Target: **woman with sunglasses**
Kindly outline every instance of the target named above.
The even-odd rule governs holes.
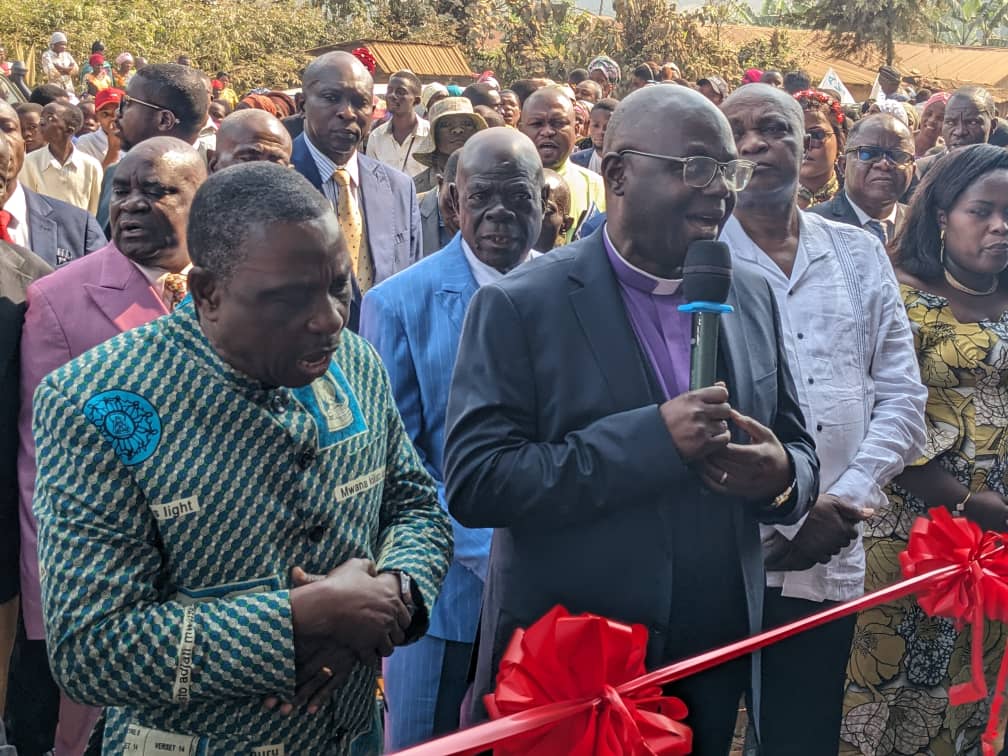
[[[803,109],[805,117],[805,132],[808,143],[799,178],[798,206],[803,209],[831,199],[843,188],[843,173],[839,165],[839,159],[843,155],[848,127],[847,120],[838,101],[832,97],[816,90],[799,91],[794,96]]]
[[[894,260],[902,298],[913,331],[922,380],[928,388],[925,453],[886,488],[889,506],[866,523],[864,534],[866,557],[865,592],[882,588],[902,579],[898,555],[906,549],[912,521],[934,507],[943,507],[985,529],[1008,533],[1008,487],[1005,480],[1008,463],[1008,226],[1008,151],[991,145],[975,145],[936,162],[915,193],[904,226],[895,243]],[[913,596],[859,614],[849,661],[841,733],[841,756],[919,753],[964,756],[979,754],[981,735],[987,723],[989,704],[986,700],[952,707],[948,702],[950,686],[970,680],[970,631],[957,631],[952,620],[925,616]],[[984,630],[984,667],[992,691],[1006,638],[1004,624],[988,621]],[[997,732],[1003,733],[1004,720],[998,713]]]

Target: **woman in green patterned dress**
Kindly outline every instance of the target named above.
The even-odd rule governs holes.
[[[943,506],[989,530],[1008,531],[1008,505],[1005,480],[1008,457],[1008,245],[1008,151],[989,145],[976,145],[958,150],[937,162],[916,191],[894,253],[894,262],[915,341],[922,378],[930,390],[926,413],[927,443],[923,456],[888,487],[889,506],[865,525],[866,592],[882,588],[901,579],[898,554],[905,549],[911,523],[931,507]],[[988,719],[989,701],[953,707],[948,704],[948,688],[970,678],[969,632],[957,632],[949,620],[925,616],[913,597],[863,612],[858,618],[849,664],[841,733],[841,756],[973,756],[980,753],[980,738]],[[985,669],[991,689],[1007,635],[1001,623],[987,623],[984,644]]]

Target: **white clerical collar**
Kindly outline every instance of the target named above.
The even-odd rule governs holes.
[[[604,237],[606,242],[616,253],[614,257],[616,264],[623,266],[627,269],[655,283],[655,288],[651,293],[657,295],[671,295],[676,293],[679,289],[682,283],[682,279],[669,279],[658,277],[631,264],[619,251],[613,243],[608,234],[607,223],[603,228]]]

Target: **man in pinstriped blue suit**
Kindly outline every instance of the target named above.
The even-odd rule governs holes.
[[[533,143],[514,129],[491,128],[472,137],[461,152],[455,183],[446,186],[457,209],[461,229],[446,247],[368,291],[362,303],[360,333],[376,347],[390,375],[393,392],[407,430],[426,467],[437,483],[441,503],[445,509],[443,463],[444,427],[448,394],[465,313],[470,299],[480,286],[497,280],[530,257],[531,246],[538,237],[546,199],[541,163]],[[455,555],[432,612],[429,633],[415,645],[398,649],[384,664],[385,688],[388,705],[385,738],[386,748],[394,751],[458,728],[460,706],[467,687],[467,674],[477,626],[492,530],[466,529],[453,520]]]

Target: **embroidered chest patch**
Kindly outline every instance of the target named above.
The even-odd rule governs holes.
[[[150,458],[158,447],[162,434],[161,419],[152,404],[142,396],[128,391],[112,390],[99,393],[89,399],[84,406],[84,413],[88,420],[100,430],[121,461],[128,466],[136,465]]]
[[[318,448],[324,449],[367,431],[367,425],[358,402],[341,369],[333,361],[325,375],[308,385],[292,391],[296,399],[314,418],[319,433]]]

